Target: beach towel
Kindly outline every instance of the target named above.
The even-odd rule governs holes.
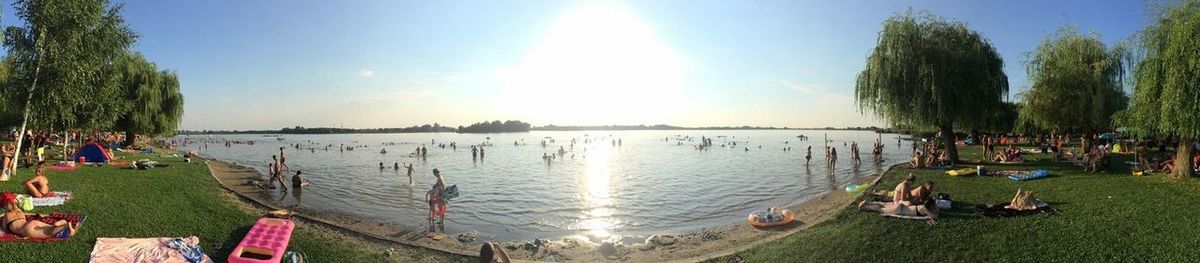
[[[68,200],[73,199],[71,192],[66,192],[54,191],[54,196],[50,197],[32,198],[32,202],[33,206],[55,206],[64,204]]]
[[[1036,202],[1037,209],[1029,210],[1019,210],[1004,207],[1007,205],[980,205],[979,209],[983,211],[983,215],[989,217],[1006,217],[1023,216],[1044,213],[1054,213],[1053,209],[1047,203],[1037,200]]]
[[[70,171],[74,170],[78,167],[74,165],[61,164],[58,164],[50,166],[50,169],[58,171]]]
[[[881,215],[887,217],[891,217],[903,219],[916,220],[925,220],[932,219],[932,217],[925,215],[927,216],[915,216],[903,215],[893,214],[881,213]]]
[[[212,262],[211,258],[204,254],[199,245],[199,239],[194,236],[183,238],[170,238],[166,237],[150,238],[98,238],[90,255],[90,262],[94,263],[121,262],[150,262],[187,263]]]
[[[1026,172],[1007,176],[1010,179],[1016,181],[1024,181],[1036,179],[1049,176],[1048,171],[1044,170],[1035,170],[1037,171]]]
[[[26,220],[33,221],[41,221],[48,224],[52,224],[59,220],[66,220],[66,221],[77,225],[76,230],[77,232],[82,227],[82,223],[86,220],[86,216],[76,215],[56,212],[49,215],[26,214]],[[35,238],[22,238],[6,232],[0,232],[0,242],[45,242],[66,241],[70,239],[70,236],[65,237]]]

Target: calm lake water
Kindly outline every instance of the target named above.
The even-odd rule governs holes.
[[[433,183],[432,169],[440,169],[448,185],[457,185],[462,195],[450,202],[446,229],[449,234],[475,230],[485,239],[522,240],[580,235],[595,240],[636,240],[655,233],[680,232],[744,221],[748,212],[769,207],[796,204],[830,191],[840,191],[847,183],[879,173],[888,164],[906,161],[911,141],[899,145],[896,134],[883,134],[885,163],[871,162],[870,148],[878,134],[861,131],[782,131],[778,130],[724,131],[596,131],[487,134],[426,133],[394,134],[284,135],[282,140],[262,135],[179,136],[195,140],[208,139],[218,143],[185,145],[184,149],[197,149],[202,155],[252,167],[265,174],[272,155],[286,146],[288,166],[293,170],[302,170],[312,184],[298,192],[272,191],[274,198],[285,205],[294,205],[419,230],[425,228],[428,207],[423,196]],[[825,166],[822,137],[827,135],[839,152],[839,161],[834,170]],[[859,141],[863,163],[854,165],[847,142]],[[473,159],[469,145],[489,142],[484,159]],[[414,184],[410,185],[404,169],[395,170],[391,167],[395,163],[415,165]],[[714,146],[705,152],[696,149],[701,136],[712,137]],[[410,157],[409,153],[422,144],[429,150],[426,158]],[[555,154],[561,146],[567,153],[551,162],[544,161],[543,154]],[[256,145],[236,144],[226,148],[223,140],[256,141]],[[806,147],[813,146],[813,163],[805,166]],[[339,151],[338,146],[360,146],[353,150]],[[810,136],[810,140],[800,141],[796,135]],[[388,167],[380,170],[380,161]],[[455,141],[457,150],[448,145]]]

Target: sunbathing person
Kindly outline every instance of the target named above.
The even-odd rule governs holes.
[[[922,205],[926,203],[929,199],[931,195],[932,189],[934,185],[934,181],[927,181],[927,182],[909,191],[909,197],[908,201],[913,204],[918,205]]]
[[[886,197],[890,194],[892,195],[892,202],[900,202],[907,203],[911,201],[909,188],[915,180],[915,176],[910,173],[906,179],[902,181],[895,187],[893,191],[877,191],[871,194],[879,196]]]
[[[34,177],[24,182],[24,186],[31,196],[38,198],[43,197],[48,197],[53,196],[49,186],[48,178],[44,176],[44,162],[39,162],[36,168]]]
[[[910,166],[911,168],[920,169],[925,167],[923,160],[922,162],[923,156],[921,152],[915,152],[914,156],[910,162]]]
[[[1034,210],[1038,209],[1038,203],[1036,199],[1032,197],[1032,191],[1023,191],[1019,188],[1016,194],[1008,206],[1005,207],[1005,208],[1017,210]]]
[[[4,192],[0,197],[0,206],[3,206],[4,214],[0,219],[4,232],[24,238],[67,238],[73,236],[76,232],[76,226],[65,220],[59,220],[52,224],[48,224],[41,221],[26,219],[26,214],[18,208],[15,194],[8,192]]]
[[[859,209],[865,211],[878,212],[885,215],[904,217],[915,219],[925,219],[927,224],[934,225],[938,217],[938,210],[934,207],[929,207],[932,202],[925,205],[915,205],[903,203],[891,202],[871,202],[865,200],[859,203]]]

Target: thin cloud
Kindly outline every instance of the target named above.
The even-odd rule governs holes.
[[[360,69],[359,75],[363,77],[371,77],[376,73],[372,70],[368,69],[362,69],[361,71]]]

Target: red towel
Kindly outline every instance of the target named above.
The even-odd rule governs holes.
[[[79,228],[79,224],[85,221],[86,216],[84,216],[55,212],[49,215],[43,216],[35,214],[26,214],[26,220],[32,221],[37,220],[48,224],[52,224],[59,220],[65,220],[76,225],[76,232]],[[70,239],[68,238],[63,239],[53,238],[23,238],[4,232],[0,234],[0,242],[46,242],[65,241]]]

